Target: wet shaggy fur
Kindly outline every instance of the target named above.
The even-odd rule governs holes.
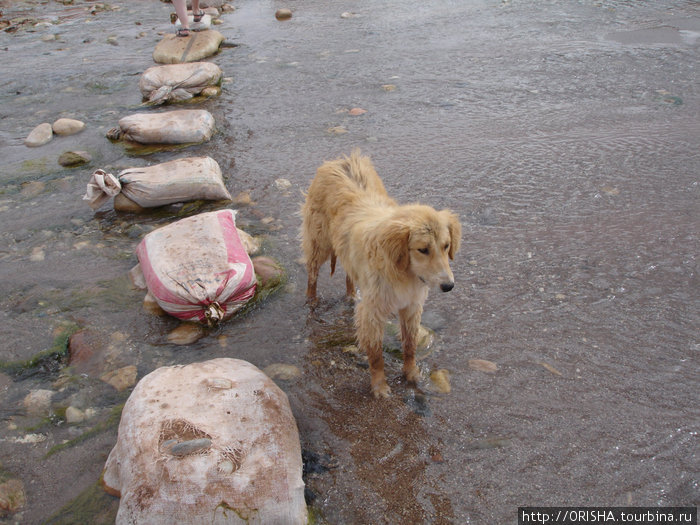
[[[386,397],[391,392],[385,378],[382,345],[385,324],[392,314],[398,314],[403,351],[403,374],[409,382],[416,383],[421,375],[415,361],[416,342],[424,302],[431,287],[446,292],[454,287],[454,278],[449,263],[459,248],[461,236],[461,226],[456,215],[448,210],[438,211],[431,207],[419,204],[399,205],[389,197],[369,158],[354,150],[350,156],[327,162],[320,166],[309,188],[302,209],[302,243],[308,276],[307,302],[316,304],[319,268],[330,259],[332,274],[337,259],[346,271],[346,293],[353,298],[357,286],[361,296],[355,306],[355,324],[358,346],[367,353],[370,367],[372,392],[377,397]]]

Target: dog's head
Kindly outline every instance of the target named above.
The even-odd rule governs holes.
[[[438,288],[445,293],[454,287],[454,278],[448,261],[453,259],[459,248],[461,240],[461,225],[456,215],[448,210],[437,211],[431,207],[422,205],[401,206],[381,230],[380,235],[380,243],[395,271],[399,274],[411,274],[428,286]]]

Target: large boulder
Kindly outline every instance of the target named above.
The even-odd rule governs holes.
[[[221,358],[182,366],[162,367],[147,375],[137,384],[124,407],[119,427],[117,443],[109,455],[103,476],[103,484],[108,492],[121,497],[116,523],[183,524],[305,524],[307,519],[300,447],[297,427],[286,396],[269,378],[252,364],[236,359]]]

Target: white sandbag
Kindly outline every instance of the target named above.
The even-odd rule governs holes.
[[[256,279],[253,265],[237,232],[235,224],[235,210],[218,210],[189,217],[155,230],[146,235],[137,247],[136,252],[142,272],[149,290],[163,310],[182,320],[195,321],[212,325],[230,317],[244,306],[255,295]]]
[[[173,203],[197,200],[231,200],[231,196],[225,186],[220,168],[217,162],[209,157],[192,157],[178,159],[147,167],[131,168],[122,171],[116,176],[99,169],[93,173],[88,183],[86,193],[83,197],[93,209],[97,209],[108,200],[120,193],[143,208],[155,207]]]
[[[102,480],[106,491],[121,498],[116,520],[117,525],[133,523],[159,525],[241,524],[278,525],[306,524],[307,517],[302,476],[302,461],[297,426],[286,395],[264,374],[252,364],[237,359],[220,358],[204,362],[159,368],[141,379],[129,397],[122,412],[117,441],[107,460]]]
[[[189,63],[155,66],[148,69],[142,74],[139,84],[140,90],[144,98],[151,104],[160,104],[170,101],[180,101],[189,99],[201,93],[205,88],[218,85],[221,81],[223,73],[217,64],[206,62],[194,62]]]
[[[112,139],[119,139],[131,141],[143,144],[178,144],[201,143],[209,140],[215,129],[214,117],[207,110],[176,110],[162,113],[137,113],[120,119],[118,128],[114,128],[107,132],[107,136]]]

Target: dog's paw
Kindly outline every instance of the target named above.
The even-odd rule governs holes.
[[[387,381],[383,381],[375,385],[372,385],[372,393],[376,399],[388,398],[390,396],[391,392],[390,388],[386,382]]]
[[[421,378],[421,374],[419,369],[415,364],[411,368],[402,370],[406,381],[414,385],[419,382]]]

